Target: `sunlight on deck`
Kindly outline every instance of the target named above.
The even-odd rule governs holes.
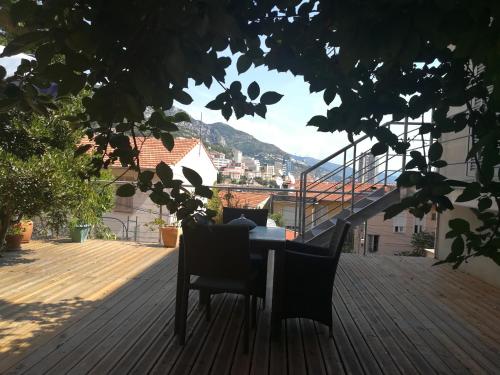
[[[128,242],[119,242],[90,240],[82,244],[65,242],[46,242],[36,241],[23,245],[23,251],[7,253],[0,260],[0,348],[0,354],[19,354],[33,345],[39,335],[54,331],[83,315],[99,301],[109,296],[173,250],[162,247],[147,247]]]

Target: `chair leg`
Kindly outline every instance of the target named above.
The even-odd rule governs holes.
[[[179,341],[180,345],[184,345],[185,343],[187,321],[188,303],[189,297],[189,281],[185,282],[182,294],[182,300],[180,309],[181,315],[179,331]]]
[[[251,297],[252,307],[252,328],[254,328],[255,330],[257,318],[257,301],[258,297],[257,296],[253,296]]]
[[[199,305],[202,306],[208,304],[206,303],[210,301],[210,291],[205,289],[200,289],[199,292]]]
[[[249,343],[250,319],[249,315],[250,311],[250,295],[246,294],[248,295],[245,295],[244,326],[244,352],[245,354],[249,352]]]
[[[211,295],[208,293],[207,293],[205,302],[206,316],[206,320],[208,323],[211,319]]]

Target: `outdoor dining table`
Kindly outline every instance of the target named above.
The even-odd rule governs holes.
[[[286,228],[276,227],[258,226],[249,231],[249,238],[250,244],[261,249],[274,250],[273,282],[271,308],[271,325],[273,333],[276,334],[279,332],[279,317],[278,313],[279,299],[279,288],[277,286],[280,282],[280,278],[283,274],[281,270],[283,263],[281,260],[285,246],[286,238]],[[177,280],[175,316],[174,330],[175,334],[179,333],[180,321],[180,305],[181,297],[184,285],[183,286],[182,270],[184,266],[184,250],[183,246],[179,245]]]

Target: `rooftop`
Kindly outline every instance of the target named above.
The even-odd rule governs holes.
[[[260,309],[257,328],[252,331],[251,352],[244,356],[242,349],[242,298],[224,294],[213,296],[212,321],[207,322],[202,309],[197,308],[197,294],[191,295],[186,346],[181,347],[173,336],[177,254],[175,249],[144,246],[129,242],[92,240],[82,244],[34,241],[25,246],[25,251],[7,253],[0,261],[0,373],[18,374],[25,373],[90,373],[94,374],[155,373],[271,374],[286,373],[308,374],[345,373],[367,374],[398,373],[410,374],[449,373],[500,373],[500,290],[459,271],[453,271],[446,266],[432,267],[433,260],[426,258],[342,255],[336,279],[332,302],[334,309],[334,338],[329,338],[325,327],[304,319],[287,320],[280,342],[270,340],[269,313]]]
[[[191,138],[184,138],[180,137],[175,139],[174,147],[172,151],[168,151],[163,144],[162,141],[153,137],[136,137],[137,144],[140,151],[140,164],[142,168],[151,169],[156,168],[156,165],[162,161],[171,166],[175,165],[181,161],[195,146],[200,144],[199,139]],[[93,143],[86,138],[83,138],[82,143],[83,144]],[[112,149],[108,147],[108,153]]]

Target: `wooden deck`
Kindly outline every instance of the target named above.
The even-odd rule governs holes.
[[[89,241],[83,244],[36,242],[26,245],[24,251],[11,253],[0,259],[0,374],[84,374],[168,373],[217,374],[330,374],[345,373],[360,374],[401,373],[405,374],[456,373],[500,373],[500,290],[462,273],[443,267],[431,267],[432,260],[423,258],[342,256],[333,297],[334,315],[334,338],[329,340],[326,328],[306,320],[288,320],[280,342],[270,340],[269,313],[260,311],[258,325],[254,331],[250,354],[244,355],[242,351],[242,299],[229,295],[214,296],[212,321],[206,323],[202,310],[198,308],[196,294],[191,296],[187,342],[184,347],[179,346],[173,336],[173,322],[177,252],[171,249],[120,242]]]

